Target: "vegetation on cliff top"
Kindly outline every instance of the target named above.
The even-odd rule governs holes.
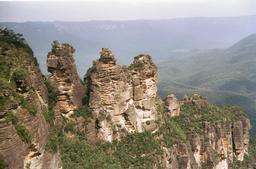
[[[198,108],[197,106],[190,104],[184,104],[181,108],[181,117],[169,118],[162,108],[161,112],[164,117],[164,122],[156,133],[145,132],[141,133],[129,134],[120,141],[115,141],[112,143],[101,143],[93,144],[89,143],[85,136],[76,136],[72,138],[68,137],[63,133],[56,134],[52,140],[52,145],[58,145],[62,156],[63,168],[95,168],[151,168],[154,166],[160,169],[162,165],[160,160],[163,153],[162,147],[167,147],[171,149],[174,144],[182,143],[186,144],[189,138],[187,138],[189,132],[201,133],[204,127],[204,123],[208,122],[212,124],[231,123],[239,119],[239,116],[245,116],[238,107],[222,106],[218,106],[210,105],[204,108]],[[76,132],[76,129],[69,129],[68,132]],[[87,113],[79,111],[78,114],[87,117],[82,113]]]
[[[31,143],[31,135],[26,127],[22,121],[16,117],[17,112],[16,110],[19,106],[27,111],[31,115],[35,116],[37,112],[36,106],[34,102],[30,100],[28,100],[31,93],[28,92],[27,94],[23,95],[23,91],[18,90],[20,84],[24,83],[24,85],[31,85],[25,83],[31,83],[29,78],[28,66],[31,66],[31,62],[36,64],[36,59],[32,56],[33,52],[21,34],[14,33],[12,30],[4,29],[0,29],[0,91],[0,111],[4,113],[4,118],[12,124],[16,130],[16,132],[22,141],[26,143]],[[33,87],[30,88],[33,89]]]
[[[68,122],[64,120],[64,127],[60,130],[54,128],[54,118],[53,109],[58,95],[56,89],[50,85],[46,80],[45,84],[48,89],[49,111],[44,113],[46,121],[50,124],[49,137],[47,148],[53,152],[60,150],[63,164],[63,168],[74,168],[78,169],[83,168],[121,168],[153,168],[161,168],[161,157],[163,153],[162,147],[167,147],[171,149],[174,144],[181,143],[186,143],[187,139],[187,133],[191,132],[202,133],[206,121],[212,124],[229,123],[236,121],[239,117],[244,115],[241,110],[236,107],[224,106],[218,106],[210,105],[203,108],[199,108],[191,104],[184,104],[181,108],[181,116],[173,118],[168,118],[164,110],[160,110],[164,119],[159,130],[154,133],[146,132],[141,133],[129,134],[120,141],[115,141],[112,143],[106,143],[90,144],[86,137],[85,133],[80,133],[73,122]],[[16,92],[16,81],[26,79],[28,74],[23,64],[24,60],[24,56],[7,44],[12,43],[16,48],[26,48],[26,44],[20,35],[15,35],[11,32],[8,39],[0,41],[1,46],[0,51],[0,68],[4,71],[0,71],[0,89],[7,90],[12,93],[12,97],[0,95],[1,111],[6,111],[6,102],[16,101],[33,116],[36,111],[35,108],[22,97],[22,95]],[[22,141],[29,143],[31,142],[31,135],[23,124],[15,115],[12,111],[8,111],[5,117],[15,128]],[[85,127],[92,115],[87,106],[88,98],[85,97],[84,102],[85,104],[83,108],[76,110],[74,114],[75,118],[82,117],[85,119]],[[73,134],[72,137],[67,136],[67,132]],[[0,36],[6,36],[6,34],[0,34]],[[4,164],[0,160],[0,166]],[[251,153],[255,153],[254,148]],[[238,166],[241,164],[234,164]],[[247,157],[251,160],[252,158]]]

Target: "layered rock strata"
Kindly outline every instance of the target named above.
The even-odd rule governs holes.
[[[46,150],[46,145],[48,141],[48,129],[49,127],[43,116],[43,113],[47,112],[48,99],[47,96],[47,89],[44,83],[43,75],[41,73],[38,66],[34,64],[34,57],[22,48],[16,48],[12,45],[8,45],[8,47],[4,47],[0,46],[0,56],[5,58],[6,63],[11,60],[11,67],[8,68],[16,73],[11,74],[12,78],[9,78],[8,85],[3,85],[2,78],[0,85],[1,89],[0,94],[1,99],[5,101],[4,107],[1,107],[0,126],[0,159],[4,164],[7,169],[18,169],[22,168],[31,169],[39,169],[43,168],[56,169],[62,168],[62,166],[59,154],[52,154]],[[53,162],[51,156],[55,156],[56,160]],[[14,85],[11,84],[12,79],[16,84]]]
[[[170,149],[164,148],[163,164],[165,169],[177,169],[175,168],[194,169],[203,168],[203,166],[214,169],[227,169],[231,168],[232,163],[234,160],[243,161],[246,154],[248,154],[249,136],[250,123],[248,119],[242,117],[242,119],[233,123],[219,124],[213,124],[205,123],[204,134],[192,134],[188,136],[188,142],[184,144],[185,143],[180,143],[176,144]]]
[[[47,58],[47,62],[48,70],[51,74],[48,79],[53,86],[57,88],[58,94],[57,98],[57,102],[54,108],[55,118],[55,126],[60,127],[62,123],[62,116],[68,118],[72,115],[74,110],[82,106],[82,99],[84,95],[84,88],[78,75],[75,63],[74,56],[75,49],[70,45],[66,43],[62,44],[55,40],[52,45],[52,50],[48,54]]]
[[[234,160],[243,161],[245,157],[248,153],[249,139],[249,131],[251,127],[250,122],[245,116],[235,112],[232,113],[237,114],[238,118],[236,120],[230,121],[223,119],[223,122],[207,122],[207,120],[202,121],[198,121],[198,124],[203,122],[203,131],[201,132],[195,131],[192,127],[186,134],[187,139],[185,143],[178,143],[174,144],[172,148],[163,147],[163,153],[164,151],[163,160],[164,168],[168,169],[172,169],[181,168],[188,169],[192,168],[196,169],[205,167],[215,169],[227,169],[231,168],[232,163]],[[177,101],[176,97],[173,95],[168,95],[165,104],[167,109],[168,109],[167,113],[173,118],[177,117],[177,110],[179,110],[179,114],[181,117],[183,112],[178,109],[184,105],[189,104],[194,106],[198,108],[198,111],[203,108],[207,108],[209,104],[207,99],[197,94],[195,94],[189,97],[185,96],[181,101]],[[196,114],[195,116],[200,116],[200,114]]]
[[[152,131],[156,129],[155,118],[156,120],[156,104],[159,100],[157,94],[157,89],[156,85],[157,79],[156,75],[157,69],[155,65],[153,64],[149,55],[140,55],[134,58],[134,62],[128,68],[118,65],[114,56],[109,49],[103,48],[100,53],[100,57],[94,64],[85,77],[88,84],[89,94],[89,106],[93,113],[94,118],[98,132],[99,130],[97,137],[110,142],[115,139],[119,139],[124,132],[120,132],[123,130],[129,133],[134,132],[141,132],[146,130],[150,130]]]

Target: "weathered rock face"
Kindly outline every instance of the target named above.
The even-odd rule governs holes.
[[[156,92],[157,92],[156,83],[157,80],[156,75],[156,67],[152,62],[150,56],[146,55],[141,55],[136,57],[132,65],[128,68],[121,67],[120,65],[116,64],[116,60],[110,49],[103,48],[100,54],[100,59],[95,62],[93,66],[85,77],[88,84],[89,94],[89,106],[93,113],[96,126],[99,132],[97,137],[104,140],[111,141],[114,139],[119,139],[124,132],[120,130],[124,130],[127,132],[141,132],[147,130],[152,130],[156,129],[155,118],[156,120],[156,105],[158,98]]]
[[[52,47],[52,51],[48,53],[47,62],[48,70],[51,74],[48,79],[52,85],[56,87],[59,93],[57,98],[58,100],[54,109],[55,117],[55,126],[60,127],[62,123],[62,116],[69,118],[70,115],[73,114],[73,110],[82,106],[82,99],[84,95],[84,88],[78,75],[73,54],[75,50],[71,45],[64,43],[62,44],[54,40]]]
[[[190,103],[197,106],[198,108],[202,108],[207,106],[208,105],[208,101],[207,98],[197,94],[192,94],[194,95],[187,97],[189,96],[185,96],[180,102],[181,105],[184,104]]]
[[[220,169],[230,169],[231,165],[234,160],[243,161],[246,154],[248,154],[249,136],[249,129],[251,128],[249,120],[242,115],[239,119],[233,122],[219,123],[218,122],[214,123],[204,122],[204,129],[203,133],[197,133],[193,131],[189,134],[187,134],[187,143],[178,143],[174,145],[171,149],[165,147],[163,157],[164,168],[169,169],[183,168],[190,169],[197,169],[207,165],[207,168]]]
[[[45,163],[51,163],[52,159],[47,157],[54,155],[45,150],[48,139],[48,125],[43,116],[43,113],[47,111],[47,89],[43,82],[44,80],[39,68],[34,64],[33,57],[22,48],[16,48],[11,45],[4,49],[6,53],[4,54],[2,46],[0,46],[0,52],[1,60],[4,55],[5,57],[7,63],[9,60],[19,58],[22,62],[17,63],[12,61],[13,67],[8,67],[12,70],[26,70],[28,74],[22,74],[18,71],[19,76],[15,77],[21,79],[13,79],[16,84],[12,86],[11,81],[10,81],[6,88],[1,80],[0,86],[5,89],[0,91],[0,97],[5,100],[5,108],[1,107],[0,128],[0,160],[3,160],[7,168],[11,169],[24,168],[34,169],[47,168],[55,169],[56,168],[61,168],[61,162],[60,158],[55,162],[59,164],[53,167]],[[54,156],[59,157],[56,153]]]
[[[168,95],[165,100],[165,105],[168,111],[168,115],[171,117],[179,116],[180,114],[180,104],[176,97],[174,96],[176,95],[170,94],[172,95]]]

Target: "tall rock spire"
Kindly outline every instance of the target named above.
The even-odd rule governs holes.
[[[84,87],[81,82],[78,75],[75,63],[74,56],[75,49],[70,45],[66,43],[62,44],[55,40],[52,45],[52,50],[48,54],[47,58],[47,62],[48,70],[51,74],[48,79],[52,85],[56,87],[58,92],[57,102],[54,109],[55,115],[55,122],[56,126],[61,126],[61,116],[69,118],[73,111],[73,110],[82,106],[82,99],[84,95]]]
[[[152,130],[156,129],[155,118],[156,120],[156,100],[158,100],[156,86],[156,67],[152,62],[150,56],[146,55],[141,55],[135,58],[134,63],[128,68],[117,65],[115,57],[109,49],[103,48],[100,54],[100,58],[96,61],[91,69],[89,74],[85,77],[88,82],[89,94],[89,106],[93,113],[96,126],[98,130],[98,138],[108,141],[111,141],[115,139],[119,139],[123,134],[132,132],[141,132],[147,130]]]

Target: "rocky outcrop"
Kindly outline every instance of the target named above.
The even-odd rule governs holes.
[[[178,100],[177,99],[174,94],[170,94],[172,95],[168,95],[165,100],[165,105],[168,111],[169,112],[167,112],[170,117],[172,117],[179,116],[180,114],[180,104]]]
[[[94,118],[98,132],[99,130],[97,137],[104,140],[111,141],[115,139],[119,139],[125,132],[121,132],[122,130],[129,133],[134,132],[141,132],[147,130],[155,130],[156,126],[155,122],[156,116],[156,104],[159,100],[157,94],[156,82],[157,80],[156,76],[157,70],[155,65],[153,64],[149,55],[140,55],[135,58],[133,63],[128,68],[118,65],[114,56],[109,49],[103,48],[100,54],[100,58],[96,61],[85,77],[85,81],[87,81],[89,92],[89,106],[93,113]]]
[[[186,134],[187,135],[187,139],[185,143],[179,142],[175,143],[171,148],[164,147],[163,150],[164,150],[163,159],[164,168],[169,169],[184,168],[188,169],[192,168],[196,169],[205,167],[215,169],[227,169],[231,168],[232,163],[234,160],[243,161],[246,154],[248,154],[249,136],[249,129],[251,128],[250,121],[244,116],[238,114],[239,118],[231,122],[230,121],[218,122],[213,123],[211,122],[203,121],[203,132],[197,132],[192,129],[188,130]],[[205,106],[206,104],[203,100],[199,101],[200,99],[195,100],[199,102],[192,101],[192,98],[202,98],[198,95],[193,95],[195,96],[187,97],[180,102],[184,105],[189,104],[195,104],[193,105],[201,109],[201,106]],[[187,102],[183,103],[185,99]],[[181,112],[181,114],[185,112]]]
[[[207,106],[208,105],[208,101],[207,98],[202,96],[198,94],[194,94],[191,96],[185,96],[180,102],[181,106],[183,104],[188,104],[190,103],[198,107],[198,108],[202,108]]]
[[[62,124],[62,116],[68,118],[72,115],[74,110],[82,106],[82,99],[84,95],[84,88],[78,75],[75,63],[74,56],[75,49],[71,45],[64,43],[62,44],[55,40],[52,45],[52,50],[48,54],[47,58],[47,62],[48,70],[51,74],[48,79],[51,84],[57,88],[58,94],[57,98],[57,102],[54,108],[55,118],[55,125],[59,128]]]
[[[163,147],[163,163],[165,169],[174,169],[178,168],[191,169],[197,169],[206,166],[213,169],[230,169],[231,165],[234,160],[243,161],[244,157],[248,154],[248,148],[249,140],[248,140],[250,125],[248,119],[242,119],[232,124],[216,125],[206,124],[205,129],[205,135],[191,134],[186,144],[180,143],[175,144],[172,148]],[[234,133],[241,133],[235,136]]]
[[[26,168],[30,169],[51,168],[49,169],[61,168],[61,160],[58,158],[58,167],[52,167],[49,165],[44,164],[51,161],[51,159],[43,160],[53,154],[47,151],[45,147],[48,141],[48,125],[43,116],[43,113],[47,111],[47,104],[48,102],[46,86],[44,84],[44,80],[38,66],[34,64],[34,58],[24,48],[16,48],[9,44],[7,47],[0,46],[0,52],[1,60],[6,62],[11,61],[12,65],[8,67],[13,73],[10,74],[9,81],[8,80],[1,79],[0,88],[1,88],[0,95],[1,99],[5,101],[4,107],[1,107],[0,128],[0,158],[1,162],[4,161],[4,163],[8,169]],[[2,60],[2,56],[7,58]],[[59,156],[55,154],[55,156]]]
[[[100,57],[89,70],[85,76],[85,80],[89,91],[89,106],[92,111],[94,120],[87,129],[91,132],[88,136],[111,142],[112,140],[119,139],[126,133],[149,131],[157,131],[158,127],[155,120],[158,120],[160,125],[166,125],[161,123],[163,117],[156,111],[157,107],[161,109],[163,104],[158,97],[156,85],[157,81],[157,69],[149,55],[140,55],[134,58],[133,63],[127,67],[121,66],[117,64],[115,57],[109,49],[103,48],[100,54]],[[186,169],[197,169],[206,166],[216,169],[228,169],[234,159],[242,161],[248,150],[250,122],[243,116],[234,121],[220,120],[223,122],[209,122],[201,117],[200,113],[192,115],[201,119],[197,122],[200,127],[201,123],[203,126],[201,133],[192,128],[185,132],[186,141],[182,140],[175,142],[172,147],[162,146],[163,152],[162,163],[164,168],[169,169],[183,168]],[[205,97],[195,94],[179,101],[174,95],[167,96],[164,104],[170,119],[183,118],[182,106],[191,105],[195,111],[207,110],[210,105]],[[181,130],[179,129],[170,129],[173,130]],[[185,131],[177,131],[180,133]],[[186,118],[191,118],[187,115]]]

